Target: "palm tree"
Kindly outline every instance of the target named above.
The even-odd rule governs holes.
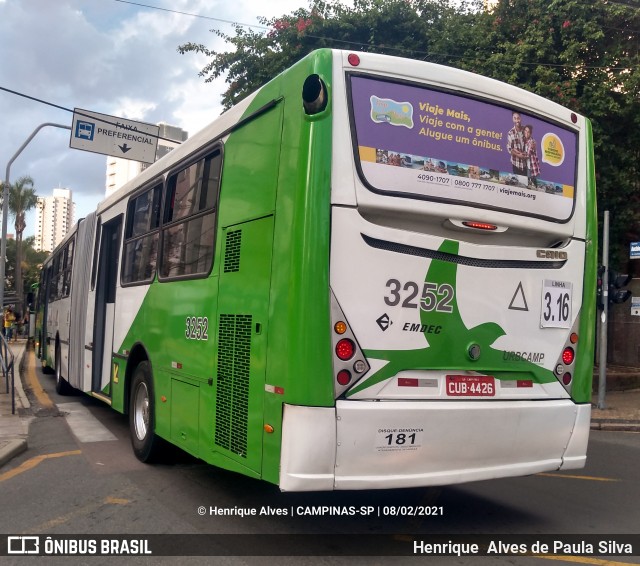
[[[16,245],[15,286],[17,297],[17,303],[23,315],[22,309],[24,298],[22,276],[22,236],[26,226],[25,216],[27,212],[35,207],[37,203],[37,195],[33,186],[34,184],[33,179],[29,176],[23,176],[10,186],[8,207],[11,214],[15,219]]]

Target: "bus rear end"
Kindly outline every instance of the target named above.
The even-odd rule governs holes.
[[[595,311],[596,216],[590,122],[567,109],[509,85],[450,68],[376,55],[333,53],[333,131],[330,281],[335,408],[285,406],[280,481],[283,490],[360,489],[441,485],[583,467],[585,462],[589,430]]]

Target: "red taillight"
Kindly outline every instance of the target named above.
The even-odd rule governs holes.
[[[571,373],[568,373],[568,372],[564,374],[562,378],[563,384],[567,386],[571,383],[572,377]]]
[[[463,221],[462,223],[464,226],[476,229],[493,231],[498,229],[496,225],[481,222],[471,221]]]
[[[575,353],[572,347],[566,347],[563,352],[562,355],[562,360],[565,365],[569,365],[572,364],[575,358]]]
[[[335,351],[338,358],[344,361],[351,359],[354,355],[355,351],[355,344],[351,340],[347,339],[342,339],[337,343]]]
[[[351,380],[351,373],[347,370],[340,370],[337,375],[337,379],[338,383],[342,386],[344,386],[348,385]]]
[[[353,66],[358,66],[360,63],[360,59],[358,55],[354,53],[350,53],[348,56],[348,62]]]

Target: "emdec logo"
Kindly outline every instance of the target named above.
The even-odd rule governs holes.
[[[392,322],[389,317],[388,314],[385,313],[376,320],[377,323],[383,332],[387,330],[392,323]]]

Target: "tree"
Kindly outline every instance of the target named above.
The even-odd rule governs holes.
[[[477,20],[474,36],[479,38],[477,60],[465,59],[460,66],[532,91],[587,116],[593,123],[599,210],[611,210],[612,218],[611,235],[613,263],[621,264],[628,256],[628,241],[640,240],[640,116],[637,111],[640,88],[639,44],[640,10],[616,2],[571,0],[502,0],[494,11]]]
[[[33,179],[28,176],[22,176],[14,183],[9,187],[9,200],[8,205],[10,213],[15,218],[16,244],[16,254],[14,284],[17,296],[17,303],[22,310],[24,299],[24,291],[22,273],[22,236],[26,226],[25,216],[27,212],[35,207],[37,203],[37,195],[33,186],[34,184]]]
[[[50,253],[45,251],[36,251],[34,247],[35,241],[35,237],[31,236],[24,239],[22,243],[22,254],[21,269],[23,281],[22,287],[23,291],[27,293],[31,291],[33,285],[38,283],[40,279],[40,273],[43,263]],[[17,249],[17,243],[14,239],[7,242],[7,267],[6,276],[13,289],[15,289],[15,272]]]
[[[355,0],[352,9],[335,2],[318,1],[281,17],[262,21],[269,31],[255,32],[236,25],[234,36],[215,32],[233,47],[228,51],[209,50],[205,46],[188,43],[179,47],[179,53],[203,53],[211,59],[200,75],[208,81],[224,76],[229,86],[222,97],[223,107],[229,108],[313,49],[326,47],[383,53],[425,60],[461,68],[515,85],[557,102],[590,118],[593,124],[599,208],[612,213],[612,262],[620,264],[627,255],[628,242],[640,240],[640,114],[637,110],[640,96],[640,8],[621,1],[545,0],[500,0],[489,12],[481,1],[450,3],[446,0]]]
[[[336,2],[312,1],[308,9],[302,8],[277,18],[260,20],[261,24],[269,29],[266,33],[245,28],[239,25],[235,26],[235,37],[213,29],[215,34],[233,46],[233,51],[221,52],[212,50],[201,44],[188,43],[177,47],[180,53],[197,53],[206,55],[211,60],[200,73],[207,83],[224,76],[229,86],[222,99],[223,106],[228,109],[314,49],[329,47],[359,51],[373,50],[377,52],[406,57],[423,58],[428,48],[440,35],[437,31],[464,11],[463,7],[451,8],[447,0],[355,0],[353,9]]]

